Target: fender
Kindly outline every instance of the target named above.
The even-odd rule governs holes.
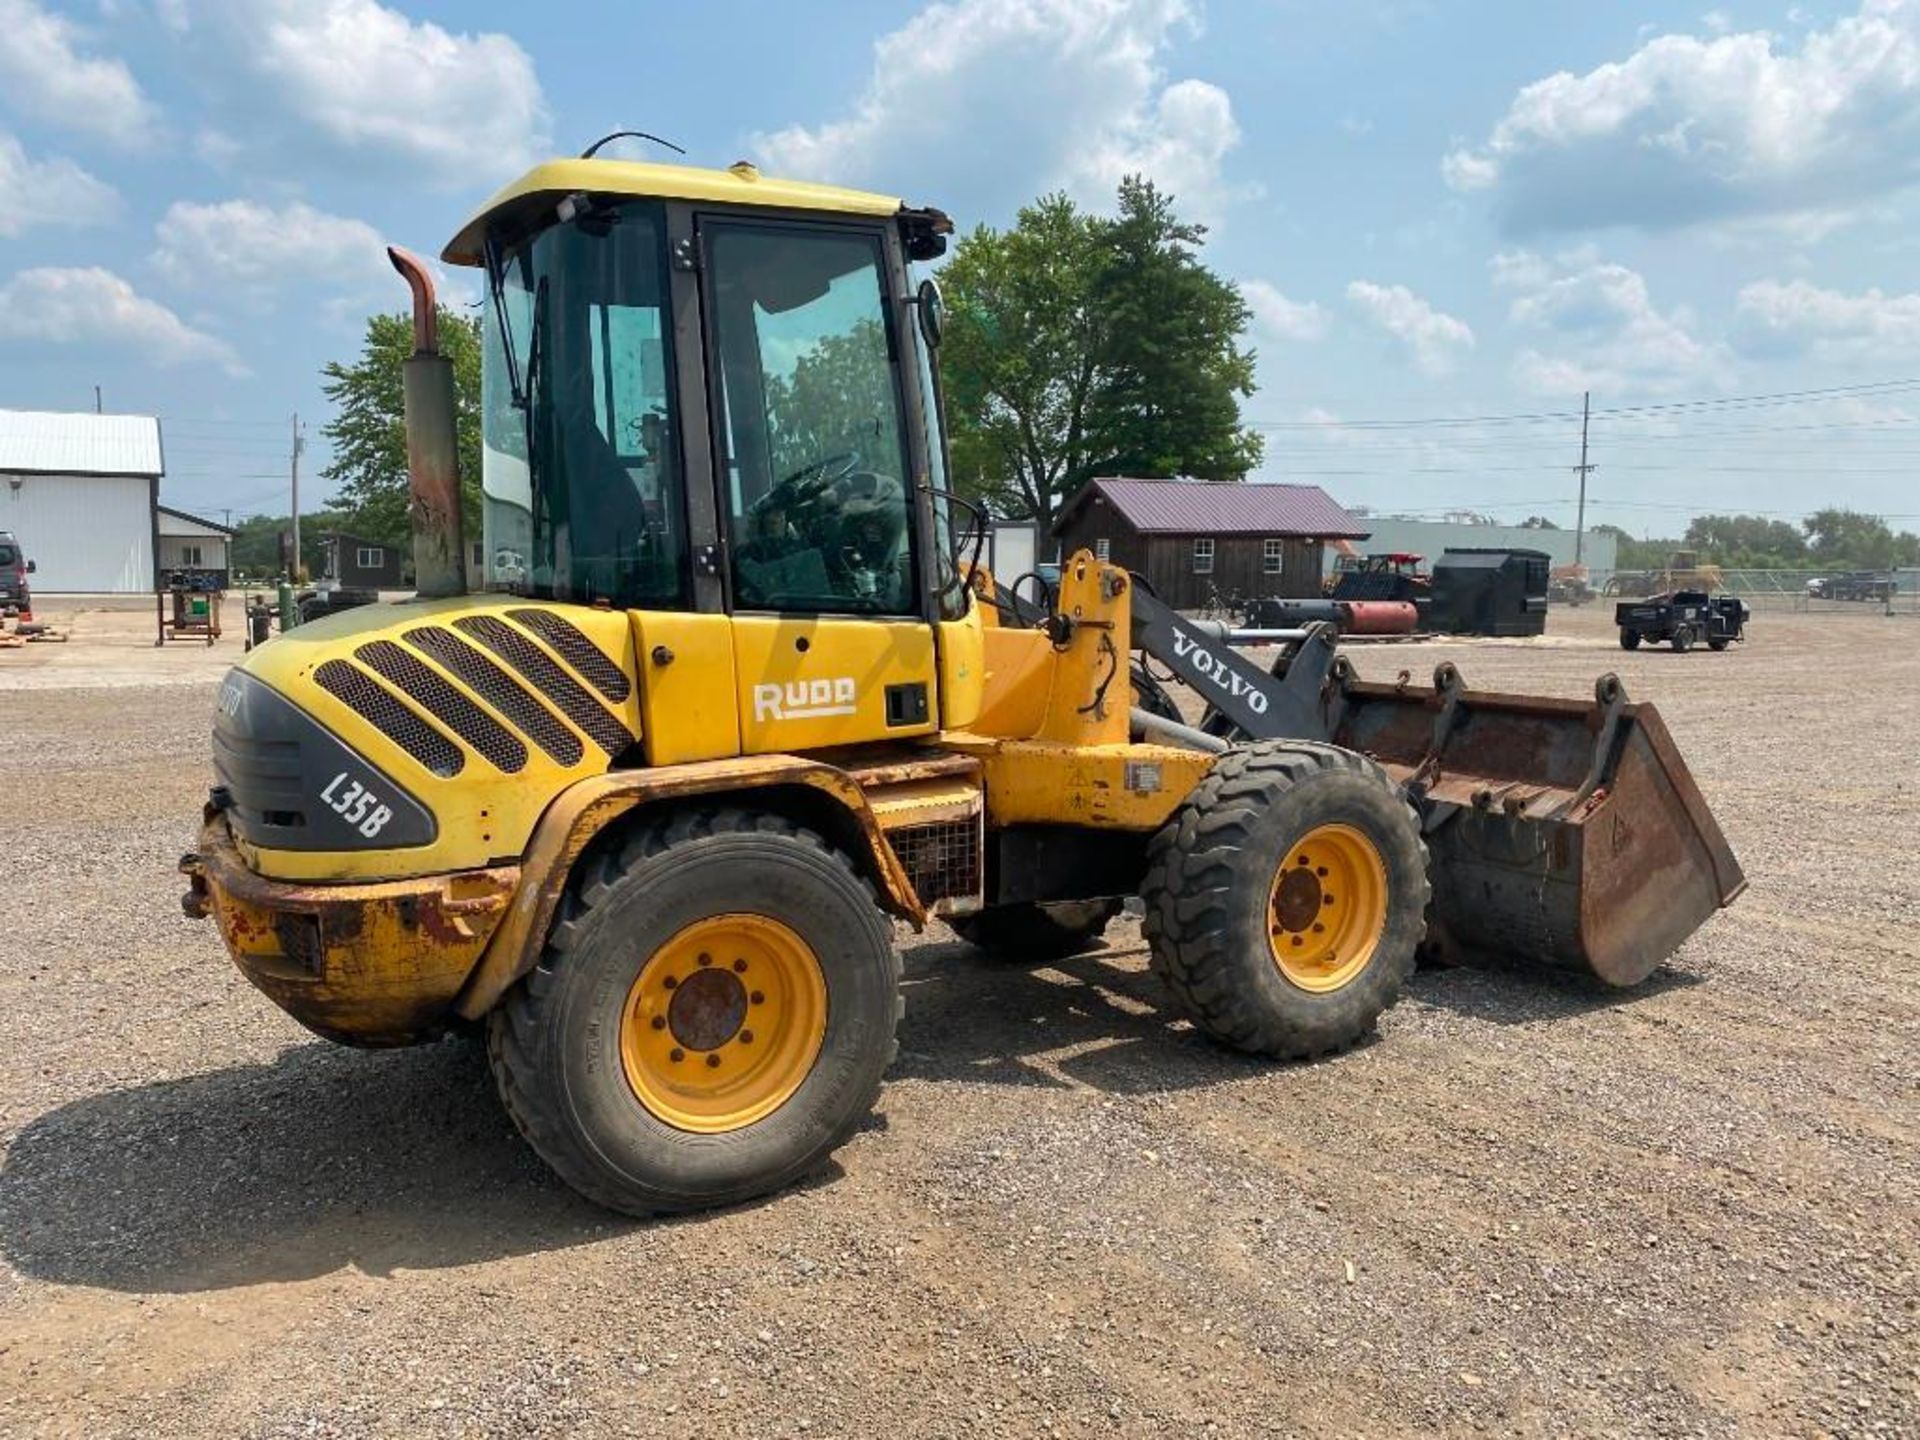
[[[536,962],[579,855],[610,824],[639,806],[696,795],[761,794],[771,785],[803,786],[818,791],[843,810],[867,842],[867,855],[854,857],[877,885],[883,907],[921,927],[929,916],[877,821],[859,784],[842,769],[793,755],[776,753],[678,765],[665,769],[616,771],[579,781],[556,796],[539,821],[522,860],[520,884],[491,941],[454,1003],[455,1012],[467,1020],[481,1019]]]

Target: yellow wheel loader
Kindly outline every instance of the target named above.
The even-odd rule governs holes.
[[[868,1113],[893,1054],[901,1005],[892,924],[942,918],[973,939],[1043,955],[1087,944],[1129,895],[1141,897],[1153,963],[1192,1022],[1230,1046],[1283,1059],[1337,1050],[1365,1034],[1397,996],[1421,946],[1505,952],[1631,985],[1743,886],[1738,866],[1655,714],[1603,680],[1594,704],[1473,693],[1445,666],[1432,688],[1359,683],[1323,626],[1285,634],[1271,668],[1248,663],[1234,633],[1172,613],[1127,573],[1079,552],[1038,605],[994,585],[949,496],[938,378],[939,295],[910,269],[943,253],[949,220],[889,197],[727,171],[582,158],[541,165],[492,199],[443,254],[485,272],[483,591],[467,594],[448,361],[438,354],[427,272],[395,251],[414,292],[416,347],[404,376],[419,596],[306,623],[253,650],[222,684],[212,733],[216,776],[197,851],[185,857],[188,914],[213,918],[245,977],[308,1028],[349,1045],[403,1045],[483,1022],[501,1096],[526,1140],[574,1187],[609,1207],[640,1214],[729,1203],[782,1186],[822,1163]],[[1184,718],[1138,653],[1204,696],[1206,713]]]

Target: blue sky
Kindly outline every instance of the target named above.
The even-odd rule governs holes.
[[[383,241],[434,253],[468,212],[524,165],[627,125],[669,135],[707,165],[751,157],[770,170],[897,192],[973,223],[1007,224],[1023,199],[1060,187],[1098,206],[1124,171],[1148,172],[1214,230],[1207,255],[1253,304],[1262,387],[1246,411],[1269,435],[1263,479],[1313,479],[1345,502],[1404,512],[1473,511],[1571,521],[1581,390],[1595,395],[1593,519],[1669,534],[1698,510],[1760,509],[1792,518],[1828,503],[1854,504],[1920,529],[1920,231],[1920,0],[1669,6],[1359,0],[948,0],[941,4],[457,5],[416,0],[0,0],[0,407],[87,408],[99,383],[108,408],[165,417],[168,502],[205,512],[273,507],[294,411],[309,423],[308,474],[325,463],[320,365],[351,354],[369,308],[401,308]]]

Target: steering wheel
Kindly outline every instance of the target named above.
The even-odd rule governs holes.
[[[780,512],[792,516],[805,513],[820,505],[839,482],[854,472],[860,462],[860,454],[854,450],[830,455],[802,466],[775,484],[750,506],[750,513],[757,516],[770,512]]]
[[[803,481],[816,476],[828,486],[844,478],[857,468],[861,458],[859,452],[850,450],[830,455],[804,465],[781,480],[768,494],[774,494],[792,488],[797,490]]]

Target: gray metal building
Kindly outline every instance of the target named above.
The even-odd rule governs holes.
[[[1548,553],[1552,567],[1574,562],[1575,535],[1573,531],[1372,516],[1356,517],[1356,524],[1371,531],[1368,540],[1352,542],[1355,550],[1363,554],[1390,552],[1423,554],[1431,564],[1446,548],[1473,549],[1500,548],[1533,549]],[[1616,544],[1614,537],[1587,532],[1584,537],[1582,559],[1598,582],[1615,568]],[[1327,566],[1332,569],[1333,555],[1329,549]]]

